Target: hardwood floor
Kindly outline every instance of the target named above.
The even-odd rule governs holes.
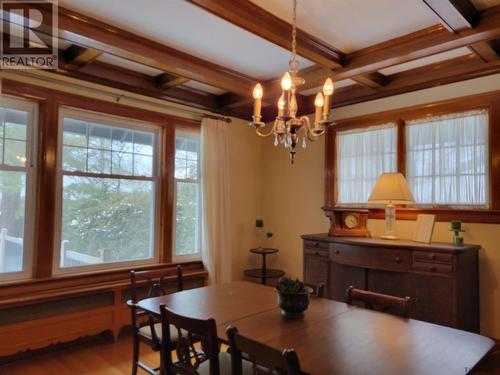
[[[116,343],[105,343],[87,344],[83,346],[76,347],[5,365],[0,368],[0,375],[91,375],[130,375],[131,370],[132,352],[132,341],[131,336],[127,334],[122,336]],[[155,367],[159,365],[159,353],[153,351],[145,345],[141,345],[141,361],[151,367]]]
[[[116,375],[130,375],[131,365],[132,342],[130,335],[124,335],[115,343],[96,343],[72,348],[5,365],[0,367],[0,375]],[[500,349],[498,345],[491,359],[484,362],[473,374],[479,375],[500,375]],[[156,366],[159,362],[159,353],[154,352],[146,346],[142,345],[141,350],[141,360],[149,366]]]

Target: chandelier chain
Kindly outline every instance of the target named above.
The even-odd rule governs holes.
[[[296,26],[296,16],[297,0],[293,0],[293,12],[292,31],[292,60],[293,62],[296,58],[296,33],[297,35]]]

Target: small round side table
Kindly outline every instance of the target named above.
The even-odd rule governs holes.
[[[262,268],[250,269],[244,270],[244,274],[248,277],[255,278],[260,278],[263,285],[266,285],[267,279],[274,278],[278,278],[284,276],[284,271],[277,269],[268,269],[266,266],[266,255],[277,253],[280,250],[273,248],[264,248],[261,247],[248,250],[252,253],[262,255],[263,259],[262,264]]]

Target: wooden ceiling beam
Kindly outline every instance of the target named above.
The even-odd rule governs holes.
[[[176,103],[198,108],[210,110],[218,108],[218,103],[217,96],[212,94],[201,94],[178,88],[172,88],[166,91],[157,86],[154,78],[147,75],[111,65],[103,62],[96,61],[80,69],[75,69],[74,65],[61,62],[58,71],[48,71],[48,72],[99,84],[110,87],[135,93],[142,95],[170,101]]]
[[[223,19],[264,39],[288,50],[291,49],[291,45],[292,25],[248,0],[187,0],[191,3],[198,6],[214,15]],[[334,47],[314,36],[297,28],[297,54],[327,68],[334,68],[342,66],[345,54]]]
[[[443,25],[437,25],[357,51],[347,56],[346,66],[335,69],[334,73],[337,80],[341,79],[352,78],[357,75],[368,73],[424,57],[462,47],[466,47],[471,44],[500,38],[500,6],[496,6],[483,12],[475,28],[463,30],[455,34],[450,32]]]
[[[475,53],[483,62],[488,62],[496,60],[500,58],[500,39],[488,42],[482,42],[471,44],[469,47],[473,53]]]
[[[369,73],[356,76],[352,78],[353,80],[362,85],[369,88],[374,89],[378,89],[382,87],[386,84],[386,76],[378,72],[371,72],[373,73]]]
[[[165,90],[174,87],[182,85],[190,81],[188,78],[172,76],[171,74],[164,73],[155,77],[155,81],[157,86]]]
[[[474,7],[470,0],[422,0],[437,16],[441,20],[442,24],[452,32],[458,32],[466,29],[470,29],[476,26],[481,16],[481,12]],[[481,41],[470,45],[469,48],[478,58],[485,62],[494,61],[499,57],[494,45],[491,45],[489,41]]]
[[[402,72],[388,77],[388,81],[385,86],[376,91],[370,90],[369,88],[360,86],[354,86],[337,90],[333,95],[332,100],[332,108],[338,107],[405,93],[465,80],[498,73],[500,72],[500,60],[484,63],[472,55],[468,55]],[[312,94],[306,103],[310,103],[314,98]],[[311,114],[315,107],[309,106],[309,111]]]
[[[97,58],[103,54],[99,51],[94,50],[78,46],[78,45],[73,44],[69,47],[63,51],[62,55],[65,60],[65,62],[74,66],[77,68],[81,68],[97,59]]]
[[[480,13],[469,0],[423,0],[424,3],[434,12],[441,22],[449,31],[454,32],[472,28],[476,26],[480,18]]]
[[[154,41],[145,38],[59,6],[58,11],[58,38],[86,48],[113,55],[141,64],[159,69],[165,72],[197,81],[219,88],[242,95],[250,95],[256,80],[243,74],[188,54]],[[47,8],[42,5],[32,5],[44,14],[48,12]],[[3,20],[9,21],[3,12],[0,16]],[[49,29],[41,32],[49,33]]]

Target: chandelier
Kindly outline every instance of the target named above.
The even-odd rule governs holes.
[[[334,86],[331,78],[327,78],[323,86],[322,92],[318,92],[314,100],[315,110],[314,122],[311,126],[311,122],[307,116],[297,117],[298,105],[296,95],[298,87],[304,84],[305,80],[298,75],[299,71],[298,69],[299,63],[296,59],[296,12],[297,0],[293,0],[292,46],[292,58],[289,63],[289,69],[283,76],[281,82],[282,92],[277,104],[278,112],[273,125],[267,132],[263,129],[266,125],[261,119],[262,100],[264,92],[262,85],[258,82],[253,91],[254,105],[253,120],[249,125],[256,129],[256,133],[262,137],[274,136],[274,146],[281,144],[289,151],[291,163],[294,163],[296,151],[296,147],[301,138],[299,131],[303,128],[302,141],[302,147],[305,148],[307,144],[307,140],[311,141],[315,141],[326,132],[327,126],[331,125],[330,116],[330,99],[334,91]]]

